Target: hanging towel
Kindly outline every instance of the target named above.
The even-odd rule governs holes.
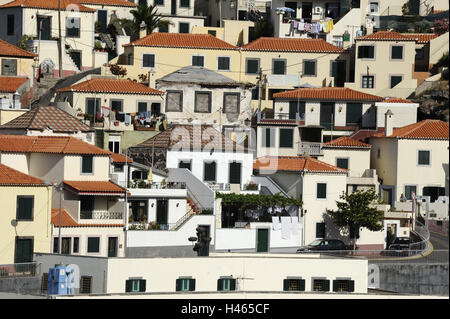
[[[305,29],[305,23],[301,22],[299,22],[298,25],[298,30],[300,31],[304,31]]]
[[[299,28],[298,27],[298,23],[299,25],[298,21],[294,20],[293,23],[294,30],[295,29]]]
[[[108,114],[111,116],[109,116],[110,118],[110,122],[115,122],[116,120],[116,112],[114,111],[112,111]]]
[[[329,31],[329,22],[322,22],[321,25],[321,27],[325,33],[328,33]]]
[[[304,28],[305,31],[310,31],[311,29],[311,24],[309,23],[305,23]]]
[[[291,235],[293,236],[297,236],[299,232],[299,229],[298,216],[294,217],[291,217]]]
[[[126,126],[130,125],[131,121],[131,117],[130,114],[126,113],[128,114],[125,114],[125,124]]]
[[[276,231],[280,230],[281,228],[281,226],[280,221],[278,216],[274,216],[276,217],[272,217],[272,222],[273,230]]]
[[[291,229],[291,217],[281,217],[281,235],[282,239],[290,239]]]
[[[104,117],[108,117],[110,112],[109,110],[110,109],[104,106],[101,106],[101,113],[102,113]]]
[[[334,28],[334,23],[332,19],[328,22],[329,24],[329,31],[331,32]]]

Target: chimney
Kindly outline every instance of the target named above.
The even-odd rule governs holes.
[[[140,25],[139,38],[143,38],[143,37],[147,36],[147,32],[146,25],[144,21],[142,21],[142,23]]]
[[[148,86],[151,88],[156,88],[155,74],[154,71],[150,70],[148,73]]]
[[[390,109],[388,109],[388,111],[384,114],[385,116],[384,136],[388,136],[392,135],[393,131],[393,121],[392,116],[394,115]]]

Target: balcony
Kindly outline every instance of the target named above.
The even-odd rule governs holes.
[[[123,218],[123,212],[117,211],[80,211],[80,219],[90,219],[111,220],[122,220]]]
[[[305,114],[303,113],[282,113],[264,112],[260,112],[256,114],[257,124],[262,123],[260,124],[267,123],[292,124],[299,125],[304,125],[305,118]]]
[[[319,156],[323,155],[322,148],[322,143],[320,142],[300,142],[299,145],[299,153],[297,153],[301,156]]]

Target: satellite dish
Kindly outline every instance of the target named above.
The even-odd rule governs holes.
[[[18,223],[16,219],[12,219],[11,221],[11,225],[14,227],[15,227],[19,224]]]

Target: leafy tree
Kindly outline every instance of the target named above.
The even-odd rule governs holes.
[[[121,19],[119,20],[122,26],[127,32],[131,36],[131,40],[133,41],[139,38],[139,33],[142,22],[146,23],[146,35],[150,34],[157,28],[161,27],[165,27],[172,23],[168,20],[164,20],[160,15],[156,7],[152,5],[149,6],[145,3],[141,3],[134,9],[130,11],[133,16],[133,20],[127,19]]]
[[[372,231],[379,231],[383,229],[382,222],[384,216],[383,212],[379,211],[374,207],[369,207],[373,204],[377,202],[378,196],[372,189],[367,191],[357,191],[350,194],[346,194],[344,193],[340,195],[340,199],[344,201],[336,201],[338,209],[334,211],[332,210],[327,210],[335,225],[341,228],[349,228],[351,236],[353,240],[353,251],[356,247],[356,239],[360,227],[366,228]]]
[[[274,28],[270,21],[271,20],[263,19],[255,23],[254,32],[252,39],[253,40],[255,40],[261,37],[273,37],[274,35]]]

